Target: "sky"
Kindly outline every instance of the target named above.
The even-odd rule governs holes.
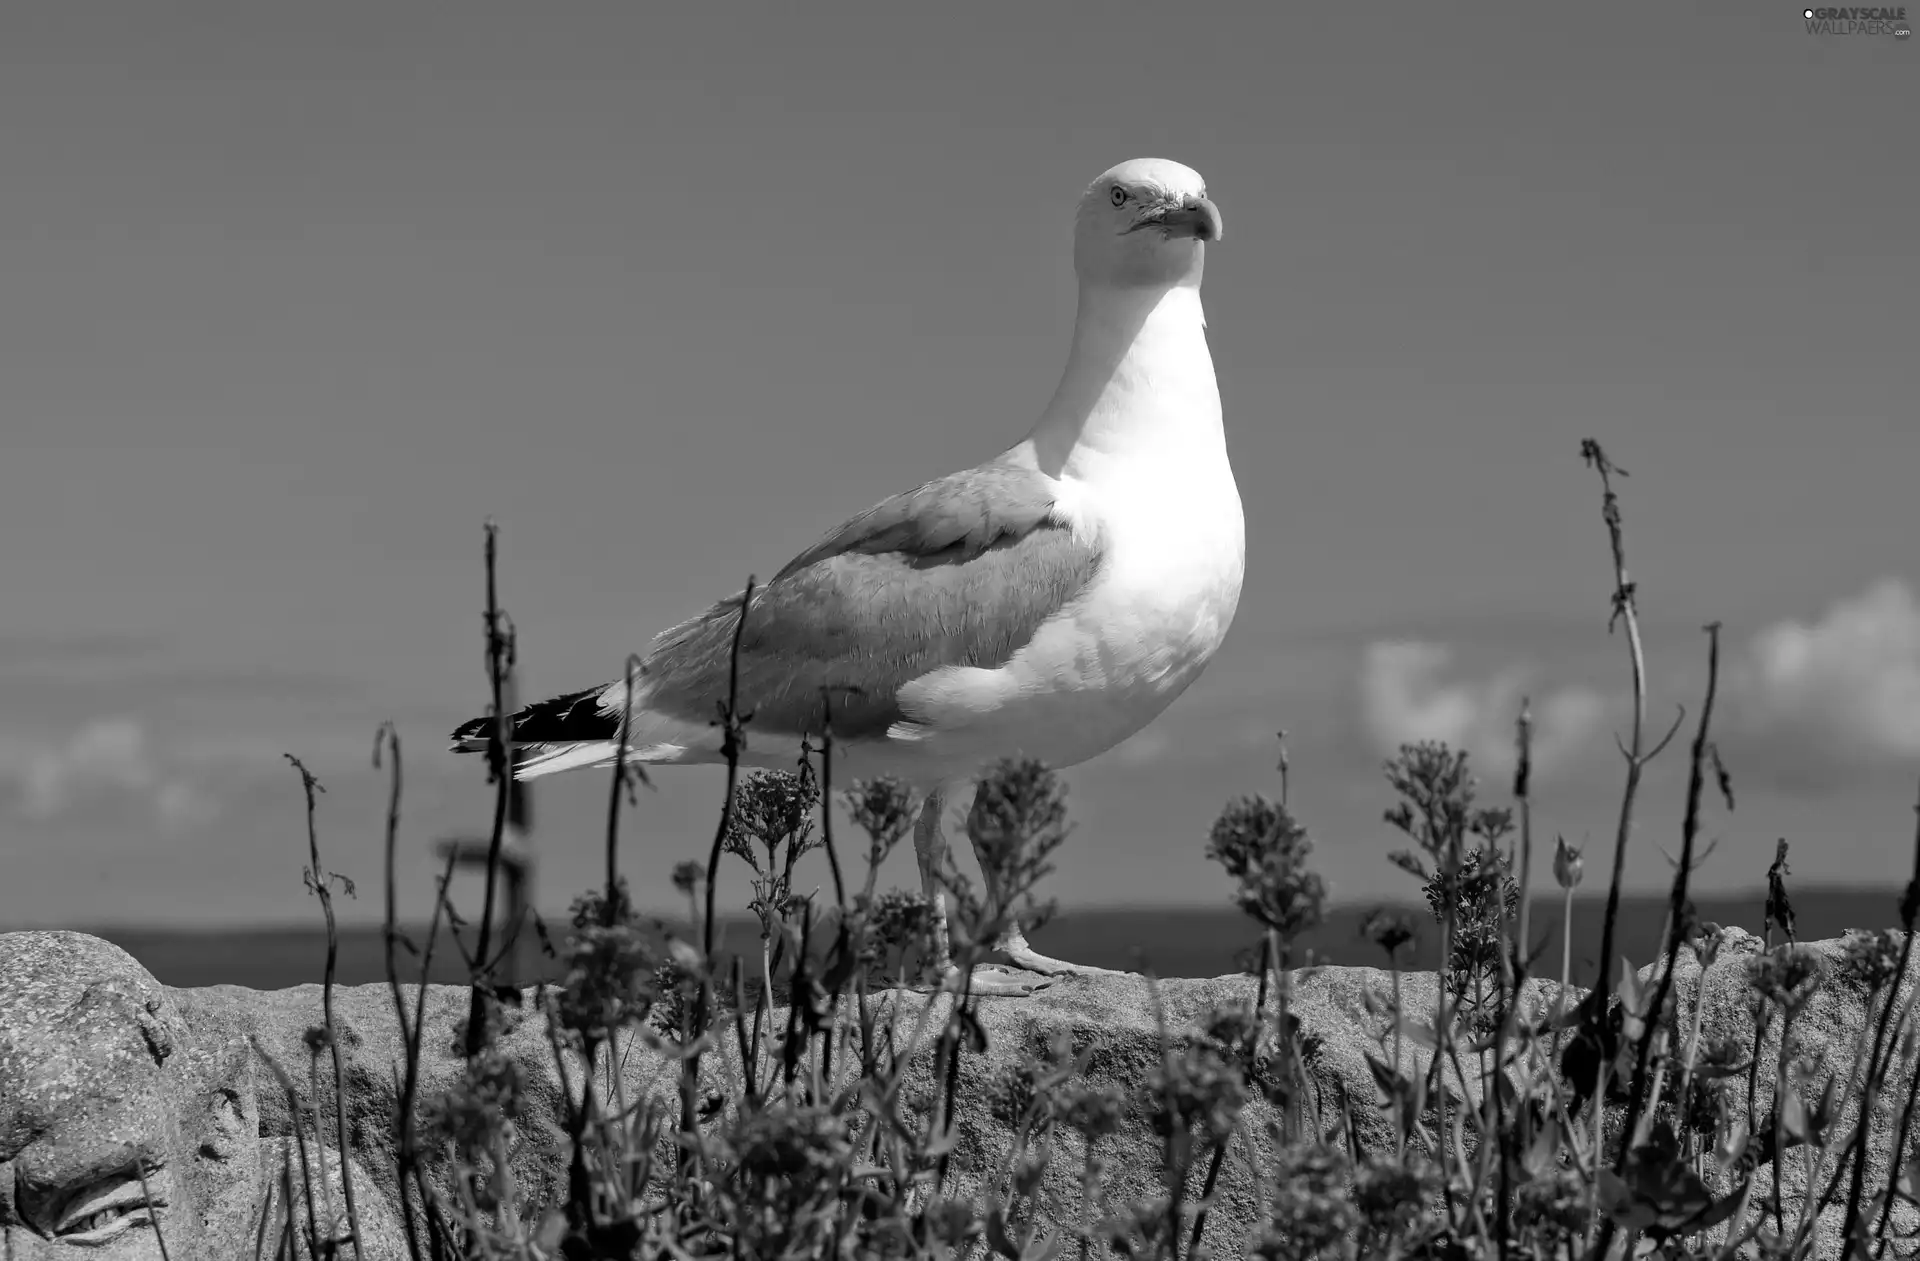
[[[1077,824],[1051,885],[1064,906],[1218,904],[1229,892],[1203,841],[1227,796],[1278,790],[1276,731],[1287,730],[1289,794],[1337,900],[1405,899],[1380,765],[1403,740],[1442,739],[1471,752],[1486,805],[1509,804],[1514,713],[1530,696],[1538,741],[1537,834],[1609,846],[1619,801],[1629,676],[1624,636],[1607,632],[1611,570],[1588,436],[1631,474],[1618,484],[1649,659],[1650,725],[1690,724],[1645,781],[1626,885],[1663,886],[1679,842],[1687,744],[1705,680],[1706,621],[1725,626],[1716,735],[1738,806],[1707,803],[1705,888],[1750,888],[1786,836],[1796,878],[1895,898],[1911,867],[1920,743],[1920,436],[1911,379],[1920,332],[1920,40],[1813,33],[1788,5],[1406,5],[684,6],[342,3],[321,6],[16,4],[0,23],[0,925],[300,923],[312,916],[297,754],[317,773],[324,864],[358,882],[343,919],[377,918],[387,773],[369,761],[378,724],[397,724],[405,762],[398,884],[403,908],[427,910],[435,839],[484,828],[492,803],[477,761],[445,753],[445,733],[484,708],[482,527],[500,525],[500,597],[518,628],[527,698],[611,680],[631,651],[881,497],[991,456],[1023,436],[1056,384],[1073,316],[1070,213],[1088,181],[1125,157],[1167,156],[1201,170],[1226,220],[1203,290],[1249,536],[1245,592],[1228,642],[1199,683],[1135,740],[1067,774]],[[717,770],[666,768],[625,817],[621,861],[646,906],[671,909],[670,868],[706,848],[720,794]],[[553,912],[599,873],[608,782],[583,773],[536,786],[541,905]]]

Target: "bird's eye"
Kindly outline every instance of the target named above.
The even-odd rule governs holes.
[[[1117,207],[1125,204],[1129,199],[1130,194],[1123,188],[1117,186],[1112,189],[1111,196],[1112,204]]]

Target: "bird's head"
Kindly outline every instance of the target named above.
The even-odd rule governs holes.
[[[1216,204],[1207,197],[1203,178],[1193,169],[1172,160],[1146,158],[1129,160],[1107,170],[1088,187],[1078,206],[1075,233],[1075,267],[1082,281],[1124,287],[1199,284],[1204,260],[1204,243],[1222,238],[1222,217]]]

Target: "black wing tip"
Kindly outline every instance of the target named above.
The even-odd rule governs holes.
[[[523,708],[511,716],[512,737],[516,743],[569,743],[617,738],[619,731],[618,716],[602,712],[597,699],[605,689],[592,688],[562,695]],[[484,750],[494,720],[486,715],[461,725],[451,735],[455,752]]]

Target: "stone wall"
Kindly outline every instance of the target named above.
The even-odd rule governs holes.
[[[10,1257],[67,1256],[84,1244],[94,1257],[158,1256],[155,1218],[174,1258],[252,1256],[259,1224],[279,1222],[278,1187],[311,1179],[322,1203],[337,1210],[351,1181],[369,1261],[405,1257],[390,1135],[400,1043],[390,990],[378,985],[337,988],[334,1021],[345,1059],[345,1158],[337,1149],[331,1061],[313,1033],[322,1022],[319,985],[264,992],[224,986],[177,990],[161,986],[124,950],[80,932],[0,934],[0,1225]],[[955,1164],[966,1187],[994,1180],[1011,1139],[992,1102],[1012,1065],[1063,1037],[1077,1050],[1092,1048],[1087,1076],[1134,1089],[1160,1059],[1162,1027],[1184,1035],[1210,1007],[1254,996],[1250,977],[1148,982],[1138,977],[1069,978],[1030,998],[984,1000],[979,1007],[989,1050],[963,1059]],[[1312,1063],[1317,1093],[1329,1109],[1349,1098],[1362,1146],[1389,1142],[1365,1054],[1379,1050],[1394,979],[1376,968],[1321,968],[1292,974],[1292,1008],[1318,1049]],[[517,1175],[528,1192],[559,1194],[565,1159],[562,1089],[542,1018],[531,1007],[501,1042],[526,1068],[530,1108]],[[1754,995],[1744,965],[1759,943],[1738,932],[1705,978],[1707,1036],[1751,1039]],[[1802,1045],[1844,1066],[1865,1027],[1866,996],[1838,979],[1823,990],[1795,1025]],[[466,989],[435,986],[426,990],[422,1098],[443,1092],[460,1071],[459,1039],[467,1011]],[[1208,1238],[1230,1256],[1262,1218],[1263,1187],[1243,1152],[1227,1160]],[[1155,1194],[1159,1143],[1144,1115],[1131,1117],[1103,1153],[1117,1197]],[[672,1092],[671,1067],[637,1044],[622,1054],[626,1097]],[[1874,1179],[1887,1175],[1892,1125],[1909,1077],[1904,1064],[1875,1115]],[[319,1107],[323,1141],[303,1154],[293,1146],[293,1106],[274,1065],[284,1070],[299,1108]],[[1081,1155],[1072,1138],[1055,1148],[1054,1189],[1071,1204]],[[1401,1001],[1414,1016],[1433,1010],[1433,975],[1402,974]],[[1692,954],[1684,954],[1675,979],[1684,1012],[1704,980]],[[1254,1104],[1243,1129],[1256,1146],[1264,1146],[1265,1103]],[[1779,1038],[1777,1020],[1762,1055],[1764,1099]],[[716,1087],[732,1076],[730,1039],[719,1063],[708,1060]],[[927,997],[908,994],[893,999],[909,1025]],[[1826,941],[1815,948],[1837,966],[1843,945]],[[1843,1096],[1839,1124],[1849,1125],[1858,1101]],[[439,1159],[428,1175],[444,1189],[449,1167]],[[1801,1178],[1796,1158],[1787,1164],[1789,1186]],[[1554,987],[1542,983],[1534,996],[1551,1003]]]

